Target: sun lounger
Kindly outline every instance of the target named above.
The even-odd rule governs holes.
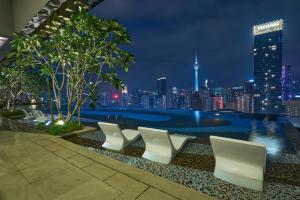
[[[98,122],[99,127],[101,128],[106,137],[106,139],[102,147],[112,150],[114,150],[119,151],[123,149],[129,144],[136,140],[140,135],[138,131],[136,130],[129,129],[121,130],[118,124],[108,123],[102,122]]]
[[[226,138],[214,136],[210,136],[210,139],[212,147],[216,162],[214,172],[214,176],[230,183],[238,185],[247,188],[255,190],[262,191],[266,159],[266,149],[265,145],[258,144],[256,143]]]
[[[194,137],[187,136],[181,135],[171,135],[165,130],[155,129],[151,128],[139,127],[138,129],[145,143],[145,151],[143,155],[143,157],[152,161],[161,163],[165,164],[169,164],[176,155],[178,153],[179,153],[185,143],[186,142],[190,139],[194,139]]]
[[[32,113],[27,111],[28,110],[22,109],[20,110],[24,113],[25,117],[24,120],[31,120],[35,119],[35,117]]]
[[[32,112],[35,117],[36,118],[32,121],[36,122],[43,123],[49,120],[42,111],[38,110],[32,110]]]

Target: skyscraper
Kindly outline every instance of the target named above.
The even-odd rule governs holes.
[[[199,66],[197,58],[197,56],[196,54],[194,66],[195,74],[195,92],[198,92],[199,88],[198,72]]]
[[[167,107],[167,97],[166,99],[167,93],[167,79],[166,77],[162,77],[157,79],[157,87],[158,97],[156,102],[157,104],[157,108],[161,108],[166,109]]]
[[[282,93],[281,97],[282,101],[292,100],[294,98],[293,91],[293,81],[291,73],[291,65],[285,65],[287,66],[282,66],[282,72],[281,79]]]
[[[282,59],[282,46],[283,24],[283,20],[278,20],[267,23],[257,25],[253,27],[254,38],[254,80],[255,88],[257,92],[254,96],[254,113],[275,113],[279,114],[283,111],[282,107],[281,96],[281,81]]]
[[[157,81],[157,86],[158,96],[166,95],[167,93],[167,78],[165,77],[160,77],[162,78],[158,78]]]

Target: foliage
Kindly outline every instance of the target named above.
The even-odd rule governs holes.
[[[80,122],[80,110],[82,105],[88,101],[95,102],[97,96],[96,92],[99,84],[103,82],[110,82],[117,88],[121,88],[121,82],[117,74],[117,68],[127,72],[130,65],[135,57],[121,47],[130,44],[130,38],[126,29],[115,20],[108,20],[100,19],[81,9],[80,12],[72,16],[70,20],[63,25],[57,24],[56,30],[46,38],[42,38],[36,35],[24,36],[16,34],[14,40],[10,43],[14,52],[9,56],[18,58],[15,61],[20,65],[38,67],[41,73],[50,77],[58,115],[60,119],[63,119],[61,108],[62,102],[62,93],[66,93],[67,98],[68,112],[65,121],[69,122],[76,111]]]
[[[56,125],[55,123],[51,123],[51,124],[47,126],[43,123],[38,124],[38,128],[42,130],[44,130],[48,133],[54,135],[60,135],[65,133],[69,133],[74,131],[81,130],[83,127],[76,121],[69,121],[69,122],[63,125]]]
[[[32,73],[32,70],[24,68],[25,67],[19,66],[18,67],[15,63],[3,67],[3,68],[0,75],[0,82],[2,89],[2,97],[6,102],[6,108],[8,111],[11,107],[12,104],[13,110],[15,109],[15,105],[16,99],[22,95],[27,95],[27,99],[39,96],[41,88],[40,79],[35,73]]]
[[[0,115],[7,118],[16,118],[23,117],[24,115],[22,111],[20,110],[13,110],[15,111],[10,111],[0,112]]]

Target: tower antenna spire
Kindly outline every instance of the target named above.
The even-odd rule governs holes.
[[[194,69],[195,83],[195,91],[198,92],[199,88],[198,72],[199,66],[197,56],[197,54],[195,54],[195,58]]]

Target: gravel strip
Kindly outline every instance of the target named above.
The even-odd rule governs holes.
[[[237,199],[243,200],[256,199],[268,200],[291,199],[299,199],[300,195],[300,186],[296,186],[272,182],[264,182],[264,191],[260,192],[248,189],[228,183],[214,177],[213,172],[209,171],[203,171],[196,169],[170,164],[171,165],[166,165],[153,162],[142,158],[136,157],[127,156],[122,154],[98,149],[88,148],[103,155],[104,155],[128,164],[129,165],[142,169],[146,171],[166,178],[172,181],[186,186],[195,190],[203,192],[222,200]]]

